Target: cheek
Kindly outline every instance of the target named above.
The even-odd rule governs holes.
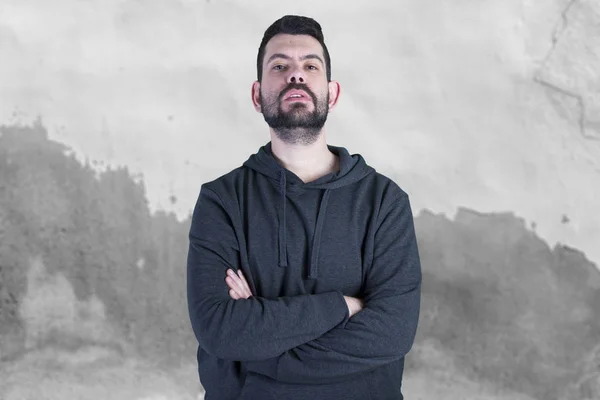
[[[329,98],[329,93],[328,89],[325,89],[318,97],[320,102],[325,103],[327,103]]]
[[[263,89],[262,93],[262,97],[265,103],[269,104],[278,103],[279,99],[280,91],[276,90],[272,90],[268,91]]]
[[[285,83],[282,84],[271,80],[267,81],[263,81],[262,85],[261,86],[261,90],[263,94],[263,97],[277,95],[286,87]]]

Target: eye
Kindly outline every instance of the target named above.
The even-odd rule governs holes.
[[[273,66],[273,68],[271,69],[278,70],[282,70],[286,67],[285,66],[280,64],[278,65]]]
[[[318,67],[314,65],[309,65],[308,68],[314,70],[318,70]]]

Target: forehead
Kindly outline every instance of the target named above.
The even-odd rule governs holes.
[[[265,48],[265,63],[273,53],[282,53],[294,58],[297,58],[307,54],[317,54],[323,57],[324,56],[322,47],[318,40],[309,35],[301,35],[279,34],[269,40]]]

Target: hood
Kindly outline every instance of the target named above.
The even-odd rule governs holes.
[[[279,218],[279,242],[278,251],[279,267],[287,267],[286,205],[287,201],[286,195],[287,191],[306,190],[325,190],[321,201],[316,221],[315,233],[309,251],[310,259],[308,273],[308,279],[316,279],[318,275],[318,259],[321,240],[321,233],[326,212],[328,200],[333,190],[357,182],[370,174],[375,172],[374,168],[367,165],[363,157],[359,154],[350,155],[348,151],[343,147],[327,145],[328,149],[339,157],[340,171],[328,174],[314,181],[305,183],[293,173],[280,165],[272,155],[271,142],[261,147],[257,153],[250,156],[243,166],[251,169],[278,183],[281,201],[278,208]]]

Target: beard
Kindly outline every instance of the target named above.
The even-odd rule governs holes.
[[[263,97],[262,90],[260,93],[260,102],[263,116],[268,125],[272,128],[280,140],[289,144],[301,144],[306,145],[314,143],[318,138],[327,119],[329,108],[329,91],[324,98],[320,99],[309,89],[304,84],[291,83],[278,95]],[[313,112],[309,111],[309,104],[306,102],[296,102],[290,104],[290,109],[286,112],[282,108],[283,98],[288,91],[293,89],[302,90],[310,96],[314,107]]]

